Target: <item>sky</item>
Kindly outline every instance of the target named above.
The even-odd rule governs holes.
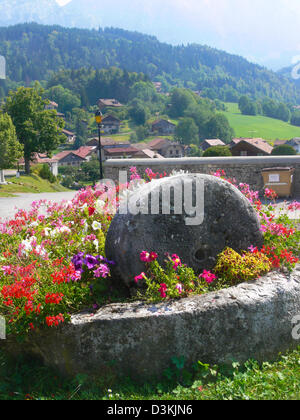
[[[94,10],[103,10],[103,18],[100,26],[116,26],[131,30],[135,30],[152,34],[157,36],[159,40],[175,44],[197,43],[205,44],[234,53],[241,55],[252,61],[275,68],[291,65],[293,61],[297,61],[296,57],[300,56],[300,0],[109,0],[82,0],[82,3]],[[55,0],[63,7],[69,7],[80,0]],[[64,6],[69,2],[70,6]]]

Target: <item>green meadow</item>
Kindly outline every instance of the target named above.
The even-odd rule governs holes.
[[[236,137],[257,138],[263,138],[272,142],[277,139],[284,140],[289,140],[295,137],[300,137],[300,127],[296,127],[288,123],[279,120],[261,116],[250,116],[242,115],[236,103],[226,103],[227,111],[224,113],[227,117],[231,126],[235,131]]]

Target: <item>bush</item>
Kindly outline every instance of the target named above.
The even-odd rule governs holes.
[[[56,182],[56,178],[52,173],[48,164],[43,164],[42,168],[39,171],[39,176],[43,179],[47,180],[52,183],[54,183]]]
[[[292,146],[284,144],[285,145],[281,145],[274,148],[272,152],[272,155],[282,156],[287,155],[296,155],[297,153],[295,149]]]
[[[226,278],[226,283],[228,284],[234,285],[256,279],[271,270],[271,264],[269,258],[262,253],[258,252],[256,253],[246,252],[241,255],[230,248],[226,248],[219,256],[214,272],[220,277]]]
[[[229,147],[227,146],[216,146],[208,148],[205,152],[204,151],[203,157],[228,157],[232,156],[232,154]]]

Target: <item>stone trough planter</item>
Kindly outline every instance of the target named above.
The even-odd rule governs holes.
[[[198,361],[215,364],[231,363],[233,360],[243,362],[250,358],[263,361],[275,359],[279,353],[297,347],[300,343],[291,336],[294,326],[291,319],[300,314],[300,265],[289,276],[278,273],[270,273],[256,282],[244,284],[215,293],[153,305],[138,302],[129,304],[115,304],[104,307],[93,316],[89,314],[81,314],[72,317],[72,322],[59,329],[48,330],[37,334],[31,334],[23,345],[10,340],[4,341],[0,344],[12,355],[22,352],[41,357],[47,365],[57,368],[64,374],[71,375],[86,373],[92,376],[103,375],[108,370],[112,370],[118,375],[130,375],[133,379],[146,380],[152,377],[159,377],[170,364],[171,358],[183,356],[188,365]]]

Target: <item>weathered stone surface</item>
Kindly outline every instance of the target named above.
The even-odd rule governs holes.
[[[118,214],[114,217],[107,236],[106,245],[106,254],[108,258],[116,262],[116,275],[121,278],[128,287],[134,285],[134,277],[145,270],[145,266],[140,260],[140,252],[146,251],[159,253],[161,264],[165,258],[165,253],[175,254],[179,255],[184,263],[200,272],[204,269],[211,269],[215,265],[217,255],[228,246],[238,251],[245,250],[252,245],[260,247],[263,243],[263,237],[260,231],[260,224],[255,211],[246,198],[231,184],[216,177],[198,174],[182,174],[155,181],[143,186],[130,196],[128,205],[130,209],[135,202],[142,204],[149,202],[150,207],[154,197],[159,197],[160,209],[166,204],[161,191],[175,190],[174,197],[180,197],[176,200],[171,200],[171,208],[174,208],[174,202],[179,202],[181,208],[188,192],[188,185],[193,184],[193,201],[199,211],[204,204],[204,219],[202,223],[198,213],[199,219],[195,225],[186,225],[197,220],[189,217],[185,211],[180,214],[162,214],[161,209],[159,214]],[[204,197],[200,189],[197,195],[196,184],[200,185],[204,181]],[[183,196],[180,195],[180,191],[184,191]]]
[[[171,365],[171,358],[184,356],[187,367],[198,361],[215,364],[230,364],[233,360],[243,362],[251,358],[261,361],[273,360],[279,353],[295,348],[300,344],[300,340],[295,340],[292,335],[293,330],[300,332],[292,322],[293,318],[300,314],[300,265],[288,276],[278,273],[271,273],[255,282],[247,283],[215,293],[154,305],[149,305],[139,302],[128,304],[113,304],[100,309],[96,315],[80,314],[72,317],[71,323],[60,328],[30,334],[26,342],[21,344],[11,341],[0,341],[0,345],[12,356],[20,352],[41,357],[48,366],[58,368],[62,373],[73,376],[79,373],[85,373],[91,376],[104,376],[107,372],[119,375],[126,375],[142,381],[162,375],[165,369]]]

